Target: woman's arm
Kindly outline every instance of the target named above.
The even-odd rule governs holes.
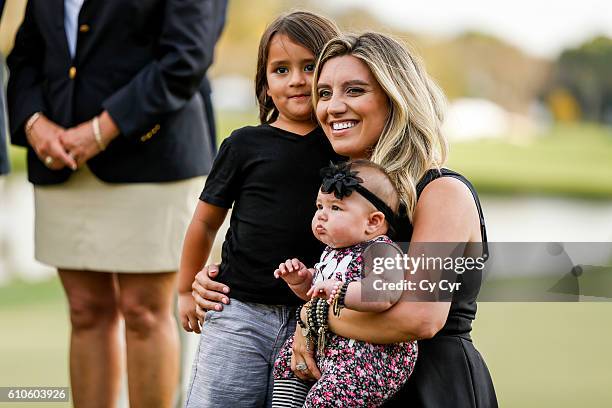
[[[49,114],[43,92],[43,85],[45,81],[43,70],[43,64],[46,44],[42,34],[39,30],[35,14],[35,2],[27,1],[24,19],[16,34],[13,48],[7,58],[7,64],[10,74],[7,89],[7,104],[10,122],[11,143],[26,147],[28,143],[25,132],[25,123],[37,112]]]
[[[178,276],[179,308],[179,314],[184,330],[200,333],[196,311],[196,304],[192,294],[192,285],[196,275],[202,268],[209,256],[217,232],[225,219],[228,209],[219,207],[199,201],[190,224],[187,230],[183,246]]]
[[[112,118],[124,137],[136,141],[165,114],[179,110],[188,102],[199,88],[206,70],[211,63],[216,39],[215,30],[217,23],[214,18],[215,12],[212,0],[167,0],[165,4],[164,17],[158,40],[159,57],[142,68],[132,80],[105,100],[102,105]]]
[[[330,312],[329,325],[333,332],[342,336],[370,342],[383,344],[418,339],[432,338],[445,324],[450,307],[450,302],[428,302],[410,301],[408,293],[404,292],[401,299],[387,311],[380,313],[362,313],[343,309],[340,317],[336,317]],[[412,243],[427,242],[473,242],[480,241],[480,227],[477,209],[471,193],[465,184],[455,178],[443,177],[433,181],[425,188],[418,201],[413,220],[413,229]],[[454,256],[450,249],[447,255],[436,252],[435,256]],[[408,253],[415,256],[421,255]]]

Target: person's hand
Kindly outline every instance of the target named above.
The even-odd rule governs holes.
[[[79,166],[84,164],[90,159],[101,152],[114,139],[119,135],[120,131],[116,124],[107,111],[103,111],[98,117],[98,122],[100,133],[100,138],[98,142],[94,133],[94,119],[84,122],[77,126],[69,129],[62,135],[61,140],[65,149],[76,161]]]
[[[180,321],[184,329],[189,332],[201,333],[200,328],[199,320],[196,314],[196,304],[191,292],[179,292],[178,301],[178,310]]]
[[[318,283],[312,286],[306,294],[312,298],[318,297],[325,299],[330,303],[332,299],[335,295],[342,283],[341,281],[334,279],[328,279]]]
[[[231,290],[226,285],[212,280],[218,275],[219,269],[219,265],[213,264],[205,266],[200,272],[198,272],[192,285],[192,295],[197,306],[196,313],[201,322],[203,324],[205,312],[209,310],[221,311],[223,308],[223,304],[229,304],[230,301],[226,294]]]
[[[279,264],[279,267],[274,271],[274,275],[277,279],[281,278],[289,285],[301,285],[312,280],[313,274],[313,270],[309,270],[302,262],[295,258],[293,259],[289,259],[283,263]]]
[[[42,162],[51,170],[60,170],[67,166],[73,170],[77,169],[77,163],[68,153],[62,144],[61,137],[65,130],[61,127],[41,114],[26,135],[28,142],[32,147],[35,153]]]
[[[86,163],[90,159],[102,151],[101,150],[96,141],[93,131],[91,121],[87,121],[65,131],[61,136],[61,142],[68,154],[74,158],[79,167]]]
[[[307,345],[308,340],[302,335],[302,330],[299,324],[296,328],[292,350],[291,363],[291,369],[297,377],[305,381],[312,381],[317,380],[322,376],[316,364],[314,357],[313,344]],[[307,369],[299,370],[297,368],[297,363],[304,363],[307,365]]]

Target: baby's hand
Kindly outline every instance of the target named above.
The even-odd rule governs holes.
[[[329,304],[330,303],[333,295],[334,297],[336,292],[342,284],[342,282],[338,280],[334,279],[330,279],[320,282],[311,287],[307,294],[313,298],[317,297],[327,299]]]
[[[285,262],[280,264],[278,269],[274,270],[274,276],[277,278],[282,278],[287,284],[292,285],[300,285],[304,283],[312,280],[312,271],[307,268],[302,262],[295,258],[293,259],[289,259]]]

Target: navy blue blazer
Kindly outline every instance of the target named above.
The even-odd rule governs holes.
[[[14,48],[7,60],[11,74],[8,86],[9,117],[13,144],[28,146],[23,125],[33,113],[40,111],[63,127],[70,127],[86,121],[107,110],[120,129],[121,135],[111,142],[105,151],[88,161],[91,171],[103,181],[114,183],[172,181],[207,174],[212,164],[211,143],[202,99],[198,89],[212,60],[218,22],[214,20],[225,16],[215,15],[214,0],[85,0],[78,18],[78,33],[75,58],[70,57],[64,27],[64,0],[28,0],[24,20],[17,33]],[[55,184],[63,182],[70,176],[71,170],[51,171],[28,148],[28,179],[35,184]]]

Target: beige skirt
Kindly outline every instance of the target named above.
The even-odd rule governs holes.
[[[204,184],[205,176],[174,182],[154,183],[110,184],[101,181],[85,166],[70,177],[67,182],[58,185],[34,187],[35,207],[35,257],[40,262],[63,269],[87,270],[126,273],[146,273],[176,271],[178,267],[184,236]]]

